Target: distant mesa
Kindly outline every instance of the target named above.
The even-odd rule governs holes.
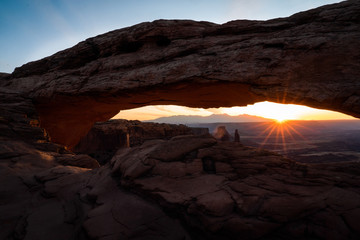
[[[273,120],[261,117],[244,114],[236,116],[231,116],[227,114],[214,114],[209,116],[187,115],[180,115],[167,117],[163,117],[152,120],[144,121],[147,122],[168,123],[171,124],[183,124],[204,123],[211,123],[232,122],[268,122],[273,121]]]

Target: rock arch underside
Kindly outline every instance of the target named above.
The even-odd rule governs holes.
[[[1,115],[0,120],[0,180],[0,239],[277,239],[360,239],[360,162],[328,164],[300,164],[271,152],[247,147],[237,143],[222,143],[209,136],[179,136],[171,139],[146,142],[140,146],[119,150],[108,164],[100,167],[95,160],[85,154],[75,154],[70,151],[97,121],[107,121],[120,110],[149,105],[168,104],[203,108],[241,106],[261,101],[299,104],[346,113],[356,117],[360,117],[360,1],[345,1],[282,18],[265,21],[237,20],[222,25],[186,20],[161,20],[143,23],[90,38],[70,48],[38,61],[28,63],[18,68],[11,74],[0,74]],[[212,168],[208,172],[205,162]]]

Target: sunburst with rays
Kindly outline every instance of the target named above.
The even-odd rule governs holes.
[[[261,123],[261,125],[267,124],[264,130],[260,133],[258,137],[264,137],[264,139],[260,145],[261,148],[266,148],[266,146],[269,142],[270,138],[275,138],[275,146],[281,145],[281,149],[282,153],[286,156],[288,152],[288,142],[289,144],[288,137],[293,143],[297,142],[300,137],[303,141],[307,141],[306,137],[302,134],[302,130],[313,131],[313,130],[296,121],[279,118],[269,123]],[[276,151],[278,149],[271,149]]]

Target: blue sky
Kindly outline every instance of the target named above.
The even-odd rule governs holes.
[[[264,20],[279,17],[285,17],[295,13],[323,5],[338,2],[340,0],[180,0],[70,0],[0,0],[0,72],[12,72],[14,68],[31,61],[37,60],[74,45],[79,42],[93,36],[113,30],[133,25],[141,22],[159,19],[188,19],[209,21],[217,23],[224,23],[231,20],[242,19],[251,19]]]

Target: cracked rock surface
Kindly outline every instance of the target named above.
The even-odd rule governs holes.
[[[350,167],[343,164],[329,164],[309,165],[299,164],[271,152],[243,146],[239,143],[225,142],[217,142],[211,137],[203,135],[203,141],[208,143],[189,149],[179,159],[177,151],[162,158],[156,158],[154,153],[159,148],[173,144],[178,147],[175,140],[152,142],[133,149],[119,150],[112,160],[112,173],[118,177],[118,182],[132,192],[136,193],[150,200],[158,202],[166,211],[177,216],[202,234],[194,238],[217,239],[221,238],[236,239],[295,239],[299,238],[330,239],[356,239],[360,233],[358,228],[354,225],[360,219],[360,215],[354,216],[360,210],[360,188],[354,186],[360,181],[360,172],[359,163],[352,163]],[[187,140],[190,142],[200,137],[188,136]],[[129,169],[140,169],[133,174],[129,174]],[[139,153],[133,155],[129,151]],[[349,217],[352,213],[354,218]]]

